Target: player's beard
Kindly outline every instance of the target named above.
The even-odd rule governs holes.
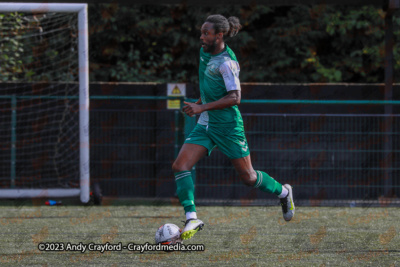
[[[206,52],[209,53],[213,53],[216,49],[217,46],[216,41],[217,38],[215,37],[211,45],[203,44],[205,45],[203,49],[205,53]]]

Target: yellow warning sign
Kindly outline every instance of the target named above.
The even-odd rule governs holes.
[[[186,96],[186,84],[180,83],[178,84],[168,84],[167,87],[167,96]],[[177,100],[167,100],[167,109],[180,109],[181,105],[181,101],[179,99]]]
[[[181,95],[181,92],[179,88],[177,87],[179,86],[175,86],[173,90],[172,89],[172,94],[175,95]]]

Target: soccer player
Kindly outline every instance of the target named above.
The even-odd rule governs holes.
[[[221,15],[210,15],[201,28],[201,42],[199,71],[200,99],[195,103],[184,102],[183,111],[189,116],[201,114],[196,126],[185,141],[172,167],[175,177],[178,198],[183,206],[186,214],[186,223],[181,235],[181,239],[189,239],[204,226],[204,222],[197,218],[194,200],[194,186],[191,174],[192,167],[203,157],[210,154],[216,145],[221,152],[228,156],[244,184],[257,188],[265,192],[277,195],[280,199],[284,219],[290,222],[295,212],[295,207],[293,201],[292,188],[289,184],[282,185],[264,172],[253,169],[250,157],[250,153],[244,131],[242,118],[238,108],[241,98],[241,90],[239,78],[239,64],[234,53],[224,42],[224,37],[234,37],[241,28],[238,17],[229,17],[228,19]]]

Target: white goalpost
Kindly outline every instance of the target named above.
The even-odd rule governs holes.
[[[82,204],[90,201],[89,128],[89,92],[87,4],[29,3],[0,3],[0,58],[0,107],[4,110],[0,117],[0,150],[0,198],[37,198],[80,197]]]

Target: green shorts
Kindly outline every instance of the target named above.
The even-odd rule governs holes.
[[[188,137],[184,142],[203,146],[208,149],[208,155],[210,155],[213,149],[217,146],[220,151],[226,155],[231,159],[243,158],[249,155],[250,153],[247,142],[244,132],[243,127],[222,127],[208,126],[197,124]]]

